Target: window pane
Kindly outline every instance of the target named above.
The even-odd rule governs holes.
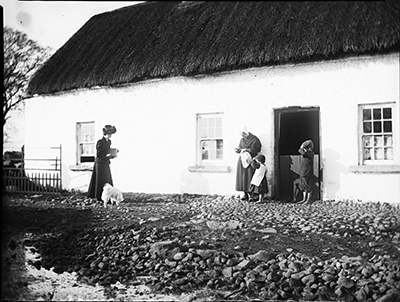
[[[216,140],[210,140],[209,143],[209,149],[215,150],[216,148]]]
[[[200,134],[199,132],[200,138],[206,138],[207,136],[207,129],[205,128],[201,129],[200,130]]]
[[[84,144],[81,146],[82,154],[89,155],[87,154],[91,155],[94,154],[94,145],[92,144]]]
[[[392,122],[390,121],[384,121],[383,124],[384,128],[384,132],[392,132]]]
[[[372,146],[372,136],[364,136],[363,139],[363,146],[366,147]]]
[[[389,160],[393,160],[393,149],[391,148],[386,148],[385,151],[385,159]]]
[[[376,108],[374,109],[373,110],[373,119],[376,120],[380,120],[382,118],[381,115],[381,110],[380,108]]]
[[[383,148],[378,148],[374,150],[375,152],[375,158],[373,159],[379,159],[377,160],[383,159]]]
[[[215,122],[214,118],[209,118],[208,121],[208,127],[212,128],[215,127]]]
[[[209,128],[208,131],[208,137],[212,138],[215,137],[215,129],[213,128]]]
[[[214,140],[210,140],[209,143],[209,159],[212,160],[216,159],[216,141]]]
[[[202,158],[203,160],[208,159],[208,141],[201,141],[201,148]]]
[[[370,149],[364,149],[364,160],[368,160],[372,158],[371,157]]]
[[[379,146],[377,147],[383,146],[383,138],[380,136],[375,136],[374,139],[374,146]]]
[[[217,117],[216,119],[216,123],[215,126],[218,127],[222,127],[222,118],[221,117]]]
[[[83,141],[86,142],[91,142],[91,137],[93,137],[89,134],[85,134],[84,139]]]
[[[363,109],[363,118],[364,122],[366,120],[371,120],[371,109]]]
[[[373,129],[374,133],[381,133],[382,131],[382,125],[380,121],[378,122],[373,122]]]
[[[384,138],[384,145],[387,146],[392,146],[392,136],[386,135]]]
[[[217,151],[216,156],[216,158],[219,159],[223,159],[223,150],[217,150],[216,153]]]
[[[214,149],[210,150],[209,151],[209,159],[211,160],[215,160],[216,158],[216,150]]]
[[[216,137],[222,137],[222,128],[217,128],[216,127],[215,132]]]
[[[216,148],[219,149],[223,149],[223,140],[217,140],[217,144]]]
[[[386,119],[391,119],[392,117],[392,109],[390,108],[383,108],[383,118]]]
[[[363,125],[363,129],[364,133],[372,133],[372,126],[371,122],[364,122]]]
[[[198,121],[199,123],[199,128],[203,128],[207,127],[207,119],[199,117]]]

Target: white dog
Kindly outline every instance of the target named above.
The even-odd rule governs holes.
[[[123,196],[122,193],[119,189],[114,187],[108,183],[106,183],[103,188],[103,191],[101,197],[104,203],[104,206],[106,209],[108,201],[112,200],[111,201],[111,204],[115,204],[118,206],[120,202],[124,201],[123,200]]]

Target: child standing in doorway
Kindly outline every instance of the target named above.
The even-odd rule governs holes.
[[[255,196],[258,195],[258,201],[261,202],[265,199],[268,192],[268,185],[266,176],[267,172],[267,168],[265,164],[266,159],[264,155],[259,154],[252,160],[251,164],[255,170],[254,174],[251,180],[249,189],[251,196],[249,201],[256,201]]]
[[[303,199],[298,203],[309,203],[311,198],[312,192],[311,186],[313,175],[313,168],[314,154],[313,150],[314,146],[313,142],[310,140],[305,140],[301,145],[298,151],[302,156],[300,160],[300,184],[299,186],[301,191],[303,191]]]

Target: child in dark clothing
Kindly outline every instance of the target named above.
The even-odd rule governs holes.
[[[301,145],[298,151],[302,156],[300,162],[300,188],[303,192],[303,199],[298,203],[309,203],[312,193],[311,187],[311,183],[313,176],[313,168],[314,154],[313,150],[314,146],[313,142],[310,140],[305,140]]]

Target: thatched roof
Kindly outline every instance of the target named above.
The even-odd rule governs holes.
[[[385,1],[302,1],[212,2],[206,1],[184,2],[147,2],[96,15],[92,18],[61,47],[35,75],[29,84],[28,95],[43,94],[97,86],[110,86],[136,82],[149,79],[178,76],[189,76],[270,65],[332,59],[349,55],[372,54],[399,51],[399,3],[395,0]]]

